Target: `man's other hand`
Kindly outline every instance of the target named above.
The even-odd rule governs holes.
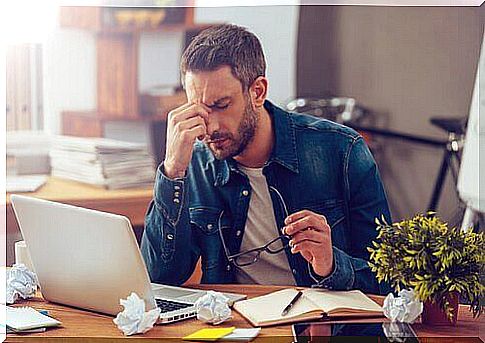
[[[311,265],[315,273],[323,277],[329,276],[333,269],[333,255],[331,235],[331,230],[324,216],[308,210],[302,210],[288,216],[285,220],[285,226],[283,229],[284,234],[291,236],[290,244],[292,253],[294,254],[299,252]]]

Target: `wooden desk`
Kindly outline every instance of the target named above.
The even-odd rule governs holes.
[[[103,188],[68,180],[50,177],[45,185],[35,192],[25,193],[18,193],[38,198],[55,201],[107,212],[123,215],[129,218],[133,226],[143,226],[146,211],[153,194],[153,188],[114,190],[108,190]],[[17,241],[21,239],[17,222],[10,201],[10,194],[6,194],[6,212],[7,244],[7,265],[13,264],[13,242]]]
[[[42,298],[35,298],[31,300],[20,302],[17,306],[30,306],[40,309],[47,309],[51,315],[63,323],[63,327],[51,329],[45,332],[26,335],[9,334],[6,341],[15,342],[31,339],[39,340],[40,338],[51,339],[73,338],[78,337],[80,341],[93,341],[97,339],[118,338],[124,337],[112,321],[112,317],[80,310],[45,302]],[[478,338],[470,340],[470,336],[484,338],[483,328],[485,323],[483,316],[475,321],[466,307],[461,305],[458,324],[453,327],[428,327],[418,324],[412,325],[419,337],[428,337],[423,341],[430,342],[438,341],[430,337],[454,337],[447,339],[440,338],[439,342],[445,341],[452,342],[479,342]],[[156,326],[146,334],[130,336],[130,338],[147,339],[165,338],[169,341],[177,340],[197,330],[208,326],[195,319],[191,319],[173,324]],[[197,285],[196,288],[233,292],[245,293],[250,298],[283,288],[276,286],[223,285]],[[292,342],[291,325],[278,326],[263,328],[256,341],[275,342]],[[233,318],[222,326],[251,327],[251,325],[237,313],[233,310]],[[382,302],[383,297],[373,296],[376,301]],[[463,339],[458,337],[468,337]]]

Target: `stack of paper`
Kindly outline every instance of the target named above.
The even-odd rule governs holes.
[[[147,187],[153,184],[155,173],[155,167],[153,157],[148,153],[146,145],[101,138],[87,138],[64,136],[59,136],[54,139],[50,153],[52,172],[53,176],[60,177],[113,189],[136,187]]]
[[[32,332],[35,330],[48,327],[57,326],[62,324],[57,320],[42,314],[34,309],[30,307],[16,307],[4,306],[0,306],[3,308],[6,314],[6,324],[9,329],[15,332]]]
[[[7,176],[6,181],[6,192],[34,192],[47,182],[47,176],[43,175],[23,175],[21,176]]]
[[[7,175],[20,175],[43,174],[47,174],[50,172],[49,153],[51,140],[51,136],[45,133],[38,131],[8,131],[6,137]]]

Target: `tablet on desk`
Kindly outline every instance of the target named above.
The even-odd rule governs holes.
[[[365,342],[419,342],[415,333],[411,326],[405,323],[392,323],[388,322],[374,323],[335,323],[315,322],[313,323],[304,323],[294,324],[292,328],[294,340],[297,343],[320,342],[362,342],[362,338],[366,337]]]

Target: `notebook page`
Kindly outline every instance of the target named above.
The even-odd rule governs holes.
[[[284,308],[288,305],[298,292],[296,289],[285,289],[255,298],[236,302],[234,306],[235,309],[247,317],[251,319],[252,322],[259,323],[282,320],[281,314]],[[305,313],[321,309],[305,297],[305,293],[296,303],[287,315],[283,318],[287,319],[301,315]]]
[[[360,291],[359,290],[345,291],[332,291],[324,290],[310,289],[304,291],[305,296],[313,302],[317,307],[322,309],[327,313],[338,312],[338,309],[351,309],[355,312],[382,312],[382,308],[375,302]]]
[[[50,317],[44,315],[40,313],[34,309],[30,307],[14,307],[6,306],[6,324],[16,330],[23,330],[35,328],[55,326],[62,324],[60,322]]]

